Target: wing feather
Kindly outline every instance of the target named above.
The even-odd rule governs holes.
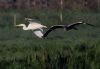
[[[40,38],[42,38],[43,34],[43,29],[37,29],[33,31],[36,36]]]
[[[81,22],[78,22],[74,23],[67,25],[67,28],[75,28],[75,26],[77,26],[81,24],[86,24],[87,25],[94,26],[94,25],[87,23]]]
[[[71,28],[77,26],[84,23],[78,22],[76,22],[78,23],[73,23],[66,26],[69,28]]]
[[[51,27],[44,33],[43,37],[45,38],[49,33],[55,29],[60,28],[64,28],[65,25],[55,25]]]

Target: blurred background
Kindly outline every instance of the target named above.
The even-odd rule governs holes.
[[[0,0],[0,69],[100,69],[100,0]],[[22,28],[18,27],[15,27],[14,22],[14,17],[16,14],[16,23],[18,24],[22,23],[26,23],[24,19],[26,17],[32,18],[37,20],[41,22],[42,24],[47,26],[49,28],[53,25],[66,24],[70,24],[74,22],[82,21],[95,25],[95,27],[93,27],[82,25],[79,26],[77,31],[73,30],[66,32],[61,29],[56,30],[50,33],[46,39],[40,39],[35,36],[32,31],[23,31]]]
[[[42,9],[51,10],[58,10],[60,7],[61,0],[0,0],[0,9],[11,9],[22,10],[22,9],[26,10],[24,9],[29,10],[44,10]],[[98,11],[100,7],[99,3],[100,5],[100,1],[98,0],[73,0],[75,1],[71,0],[62,0],[63,2],[63,6],[64,10],[78,10],[83,11],[81,10],[90,11]]]

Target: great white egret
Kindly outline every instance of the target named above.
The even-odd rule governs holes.
[[[81,25],[79,24],[84,24],[92,26],[94,26],[94,25],[83,22],[75,22],[77,23],[73,23],[68,25],[56,25],[52,26],[44,33],[43,38],[44,38],[52,31],[58,28],[65,28],[63,29],[67,31],[73,29],[77,30],[76,26]]]
[[[29,23],[27,27],[25,24],[20,24],[15,26],[22,26],[23,28],[23,30],[32,30],[36,36],[39,36],[37,37],[42,38],[43,34],[43,28],[47,28],[47,27],[37,22],[33,22],[32,20],[34,19],[29,19]]]

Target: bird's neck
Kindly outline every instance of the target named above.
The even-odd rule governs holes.
[[[27,30],[29,29],[25,26],[27,25],[23,25],[23,30]]]

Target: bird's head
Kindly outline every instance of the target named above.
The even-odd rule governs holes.
[[[20,25],[15,25],[18,26],[25,26],[25,24],[18,24]]]

